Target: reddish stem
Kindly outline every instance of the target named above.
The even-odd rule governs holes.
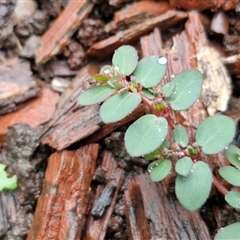
[[[224,195],[225,196],[228,192],[228,191],[220,182],[213,174],[213,182],[214,186],[218,189],[218,191]]]

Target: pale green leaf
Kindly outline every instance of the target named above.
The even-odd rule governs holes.
[[[181,146],[184,147],[186,147],[188,143],[189,139],[187,130],[181,125],[179,125],[181,124],[177,125],[173,132],[173,137],[175,142]]]
[[[227,149],[224,150],[224,152],[226,155],[230,163],[238,167],[240,167],[240,149],[237,147],[233,145],[229,145],[227,148]]]
[[[240,208],[240,192],[232,191],[228,192],[225,196],[225,200],[233,207],[236,208]]]
[[[201,93],[202,89],[202,76],[201,72],[195,69],[194,70],[190,70],[182,72],[174,77],[174,78],[171,82],[171,83],[176,85],[175,91],[173,93],[170,97],[167,97],[167,101],[171,106],[173,110],[183,110],[189,108],[199,97]]]
[[[200,208],[208,198],[211,189],[212,181],[212,173],[208,165],[202,161],[198,161],[198,162],[194,164],[190,172],[186,177],[179,175],[178,174],[176,180],[175,189],[176,195],[179,201],[186,209],[190,211],[194,211]]]
[[[226,181],[235,186],[240,186],[240,170],[237,169],[231,166],[224,166],[226,167],[221,167],[219,170],[219,172],[222,178],[224,178]]]
[[[100,110],[100,115],[104,123],[116,122],[121,120],[123,119],[134,111],[141,102],[141,96],[139,93],[135,93],[125,92],[116,95],[110,98],[101,105]]]
[[[179,159],[176,164],[175,169],[178,174],[185,177],[188,175],[193,167],[193,163],[192,159],[188,157],[184,157],[184,158]]]
[[[226,227],[219,229],[214,239],[215,240],[238,240],[240,239],[239,235],[240,237],[240,222],[238,222],[231,224]]]
[[[166,137],[168,130],[168,125],[166,119],[162,117],[158,117],[152,114],[148,114],[144,116],[143,116],[136,121],[131,125],[130,126],[126,132],[125,137],[125,145],[128,153],[132,156],[141,156],[152,152],[155,150],[162,144]]]
[[[115,51],[115,52],[112,59],[112,63],[114,66],[119,68],[119,72],[127,76],[131,74],[133,72],[137,65],[138,61],[138,55],[136,49],[131,46],[127,45],[125,45],[120,47]]]
[[[223,150],[232,140],[234,136],[235,132],[235,127],[234,123],[231,118],[221,115],[216,115],[207,118],[200,124],[197,130],[196,135],[196,141],[199,146],[202,146],[202,151],[207,154],[214,154],[219,152]]]
[[[176,84],[174,82],[170,82],[168,83],[163,86],[162,85],[162,90],[164,90],[166,97],[171,97],[169,96],[173,95],[174,92],[176,88]]]
[[[151,100],[154,99],[154,94],[147,89],[143,89],[142,91],[145,96],[149,99]]]
[[[149,88],[155,86],[160,83],[166,72],[167,67],[166,63],[164,64],[161,63],[158,56],[149,56],[151,57],[142,58],[144,59],[140,60],[133,74],[135,76],[136,80],[137,83],[141,83],[142,84],[144,88]]]
[[[78,101],[78,104],[83,105],[90,105],[98,103],[103,101],[109,97],[114,93],[115,89],[114,89],[109,86],[105,85],[106,86],[100,86],[91,88],[87,90],[80,94],[77,101]]]
[[[12,190],[16,189],[17,185],[17,179],[16,175],[15,175],[11,177],[7,177],[7,174],[5,170],[6,166],[4,164],[0,164],[0,191],[1,193],[4,189],[8,190]]]
[[[170,160],[162,160],[158,161],[152,162],[150,167],[148,167],[148,171],[150,172],[150,177],[152,181],[160,181],[164,179],[169,173],[171,170],[172,164]]]

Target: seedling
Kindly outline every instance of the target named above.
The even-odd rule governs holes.
[[[229,117],[221,115],[217,115],[206,118],[198,127],[194,139],[189,139],[189,135],[185,127],[174,122],[170,113],[174,111],[180,111],[188,108],[198,100],[202,89],[202,73],[196,69],[184,71],[173,77],[171,81],[165,85],[161,84],[167,69],[167,58],[163,56],[152,56],[144,58],[139,61],[137,52],[132,46],[122,46],[115,51],[112,60],[112,65],[103,66],[99,74],[95,75],[92,80],[95,84],[79,96],[78,101],[79,105],[88,105],[103,102],[100,107],[100,115],[104,123],[110,123],[120,121],[130,114],[142,103],[146,105],[151,109],[151,113],[142,116],[129,126],[125,134],[125,144],[127,152],[133,157],[142,157],[150,161],[148,168],[152,181],[161,181],[172,172],[176,173],[175,193],[180,203],[188,210],[194,211],[200,208],[208,198],[213,183],[225,196],[226,201],[235,208],[240,208],[240,193],[236,191],[227,191],[214,176],[208,164],[201,160],[202,154],[215,154],[224,150],[230,162],[235,167],[229,166],[221,168],[219,172],[222,177],[234,186],[240,186],[240,148],[230,145],[235,133],[235,125]],[[235,226],[225,228],[232,233],[237,231]],[[216,235],[217,240],[221,239],[222,233]]]

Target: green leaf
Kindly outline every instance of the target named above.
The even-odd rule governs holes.
[[[149,56],[151,57],[142,58],[144,59],[140,60],[133,74],[135,76],[136,80],[137,83],[141,83],[142,84],[144,88],[149,88],[157,85],[158,84],[159,84],[166,72],[167,66],[166,64],[161,64],[158,56]]]
[[[184,157],[184,158],[179,159],[176,164],[175,169],[178,174],[185,177],[188,175],[193,167],[193,163],[192,159],[188,157]]]
[[[90,105],[98,103],[103,101],[113,94],[115,90],[109,86],[105,85],[106,86],[100,86],[91,88],[87,90],[80,94],[80,95],[78,98],[78,104],[83,105]]]
[[[202,151],[207,154],[214,154],[219,152],[223,150],[232,140],[234,136],[235,132],[235,126],[233,121],[229,117],[221,115],[217,115],[206,118],[201,124],[200,124],[196,132],[196,141],[199,146],[202,146]]]
[[[150,172],[150,177],[152,181],[160,181],[164,179],[169,173],[171,171],[172,165],[171,161],[169,160],[159,160],[161,161],[156,161],[150,164],[150,167],[148,167],[148,171]]]
[[[212,181],[212,174],[210,169],[207,164],[201,161],[198,161],[198,162],[194,164],[190,172],[186,177],[179,175],[177,175],[175,187],[176,195],[179,201],[186,209],[190,211],[194,211],[200,208],[208,198],[211,189]]]
[[[231,191],[229,192],[225,195],[225,199],[232,207],[236,208],[240,208],[240,192]]]
[[[168,83],[163,86],[162,85],[162,90],[164,90],[166,97],[171,97],[169,96],[173,95],[174,92],[176,88],[176,84],[172,82],[170,82]]]
[[[154,99],[154,94],[148,90],[147,89],[143,89],[142,91],[143,93],[147,98],[151,100]]]
[[[177,125],[173,132],[173,137],[175,142],[181,146],[184,147],[186,147],[189,141],[188,133],[186,129],[181,125],[179,125],[181,124]]]
[[[237,147],[233,145],[229,145],[224,151],[230,163],[238,167],[240,167],[240,149]]]
[[[4,164],[0,164],[0,192],[1,192],[5,189],[9,190],[13,190],[16,189],[17,185],[17,179],[16,175],[15,175],[11,177],[7,177],[7,174],[5,170],[6,166]]]
[[[141,156],[152,152],[155,150],[162,144],[166,137],[168,130],[168,125],[166,119],[162,117],[158,117],[152,114],[148,114],[144,116],[143,116],[136,121],[131,125],[130,126],[126,132],[125,137],[125,145],[128,153],[132,156]]]
[[[100,110],[100,115],[104,123],[108,123],[120,121],[133,112],[141,102],[141,96],[139,93],[135,93],[125,92],[116,95],[110,98],[101,105]]]
[[[127,76],[131,74],[133,72],[137,65],[138,61],[138,56],[137,51],[133,47],[128,45],[124,45],[124,46],[119,47],[115,52],[112,59],[112,63],[113,65],[118,67],[120,73],[125,75]]]
[[[226,166],[221,168],[220,167],[219,172],[222,178],[224,178],[226,181],[235,186],[240,186],[240,171],[237,169],[231,166]]]
[[[168,103],[170,103],[171,106],[173,110],[183,110],[189,108],[199,97],[201,93],[202,87],[202,76],[201,72],[195,69],[194,70],[190,70],[182,72],[175,77],[171,82],[171,83],[176,85],[175,91],[174,92],[171,96],[166,99]]]
[[[110,77],[103,74],[98,74],[94,76],[93,75],[93,79],[98,82],[102,83],[107,82],[110,78]]]
[[[238,222],[231,224],[224,228],[219,229],[214,239],[215,240],[239,240],[240,232],[240,222]]]

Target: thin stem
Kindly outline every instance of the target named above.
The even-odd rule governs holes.
[[[224,195],[225,196],[228,192],[228,191],[220,182],[213,174],[213,182],[214,186],[218,189],[218,191]]]

